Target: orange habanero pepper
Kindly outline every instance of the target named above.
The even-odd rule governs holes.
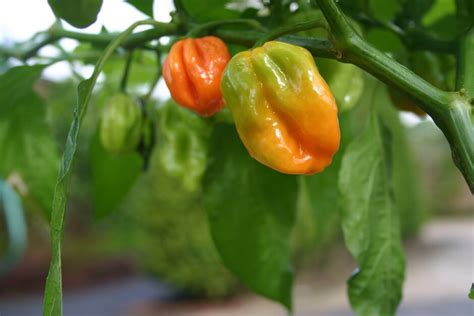
[[[319,73],[312,56],[305,48],[281,42],[271,41],[260,47],[235,55],[229,63],[222,79],[222,87],[226,105],[232,113],[237,131],[250,155],[263,164],[280,172],[290,174],[311,174],[320,172],[332,162],[332,158],[339,148],[340,133],[335,99],[329,87]]]
[[[169,54],[164,63],[163,68],[163,76],[173,98],[177,103],[198,113],[204,116],[209,116],[220,110],[224,104],[220,87],[220,83],[223,72],[230,58],[230,54],[225,43],[217,37],[210,36],[199,38],[189,38],[176,42],[172,47]]]

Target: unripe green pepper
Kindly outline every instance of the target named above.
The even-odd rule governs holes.
[[[207,143],[210,132],[210,127],[207,121],[189,110],[177,105],[174,101],[170,100],[158,109],[158,147],[157,149],[161,166],[166,173],[181,181],[183,188],[190,192],[192,192],[199,188],[201,178],[205,170],[207,162]]]
[[[237,130],[241,139],[252,157],[271,168],[283,173],[294,174],[309,174],[320,172],[331,163],[333,157],[339,146],[340,134],[335,100],[328,86],[317,70],[313,57],[307,50],[301,47],[281,42],[271,41],[258,48],[235,55],[228,64],[221,83],[226,106],[231,110]]]
[[[125,94],[119,93],[110,98],[106,105],[102,114],[100,129],[100,135],[101,141],[105,149],[112,153],[118,154],[123,153],[130,152],[136,149],[140,141],[142,125],[142,112],[138,104],[131,98]]]

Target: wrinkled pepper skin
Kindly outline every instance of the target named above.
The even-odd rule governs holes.
[[[102,114],[100,129],[100,136],[102,144],[106,150],[112,153],[117,154],[132,152],[136,149],[140,141],[142,126],[142,112],[138,104],[134,102],[134,100],[125,94],[119,93],[109,99]]]
[[[172,47],[169,54],[164,63],[163,68],[163,76],[173,98],[177,103],[198,113],[203,116],[209,116],[220,110],[224,104],[220,87],[220,83],[223,72],[230,58],[230,54],[226,45],[223,41],[216,37],[212,36],[208,36],[201,38],[189,38],[176,42]]]
[[[261,47],[235,55],[229,63],[223,76],[222,89],[226,105],[231,111],[240,137],[251,156],[263,164],[280,172],[290,174],[311,174],[320,172],[331,163],[333,156],[339,148],[340,134],[336,104],[330,89],[319,73],[311,54],[304,48],[272,40]]]

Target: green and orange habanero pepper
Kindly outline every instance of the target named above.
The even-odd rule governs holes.
[[[176,42],[172,47],[163,65],[163,76],[173,98],[177,103],[185,107],[194,111],[203,116],[209,116],[221,109],[224,104],[222,98],[222,94],[220,88],[220,83],[223,72],[230,58],[230,54],[225,43],[217,37],[210,36],[199,38],[189,38]]]
[[[240,137],[251,156],[263,164],[280,172],[290,174],[310,174],[320,172],[331,163],[333,156],[339,148],[340,134],[335,100],[328,86],[319,73],[311,54],[304,48],[272,40],[255,49],[239,53],[232,58],[225,70],[221,85],[226,105],[231,111]]]

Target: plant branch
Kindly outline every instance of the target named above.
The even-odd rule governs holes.
[[[125,65],[124,70],[120,84],[120,91],[124,93],[126,93],[126,89],[131,66],[133,59],[133,50],[130,50],[127,55],[127,57]]]
[[[422,109],[430,115],[446,136],[451,146],[456,163],[466,179],[471,189],[474,190],[473,152],[472,129],[472,123],[467,118],[471,110],[470,97],[462,93],[464,90],[455,93],[443,91],[430,84],[405,67],[372,46],[364,40],[357,34],[333,0],[312,0],[318,3],[330,27],[330,41],[313,39],[307,37],[291,35],[281,36],[279,40],[304,47],[316,56],[337,59],[341,61],[354,64],[365,70],[384,82],[401,90],[418,101]],[[177,20],[170,23],[163,23],[152,21],[152,29],[132,34],[120,45],[128,49],[140,48],[150,41],[166,35],[183,35],[191,29],[196,28],[196,23]],[[0,52],[8,56],[18,57],[27,55],[45,45],[61,38],[69,38],[105,46],[117,37],[115,33],[97,34],[88,34],[70,31],[59,28],[53,28],[48,31],[50,36],[24,52],[18,53],[0,48]],[[472,29],[469,36],[462,38],[459,52],[460,60],[458,83],[472,96],[472,77],[473,57]],[[214,34],[227,42],[252,47],[259,39],[268,38],[269,34],[263,31],[251,30],[228,30],[224,29],[210,30],[214,27],[205,26],[204,30]],[[280,35],[285,33],[283,29],[279,29]],[[469,87],[465,86],[467,82]]]
[[[22,57],[23,61],[35,55],[41,48],[50,44],[54,42],[59,39],[58,37],[49,33],[45,33],[44,37],[38,42],[36,43],[26,51],[24,53]]]
[[[18,49],[5,48],[0,46],[0,54],[8,57],[12,57],[23,61],[34,56],[39,49],[63,38],[73,39],[82,42],[86,42],[98,45],[106,46],[120,35],[117,33],[105,33],[93,34],[71,31],[60,28],[52,28],[46,32],[47,36],[36,44],[22,51],[18,51]],[[143,46],[143,44],[167,35],[176,35],[182,33],[180,24],[175,22],[165,23],[154,21],[152,23],[153,28],[148,30],[134,33],[128,37],[126,41],[121,46],[128,49],[131,49]]]
[[[41,48],[48,45],[53,43],[60,38],[47,32],[43,33],[36,36],[43,37],[38,41],[28,45],[23,45],[27,47],[18,47],[10,48],[0,47],[0,54],[9,57],[13,57],[19,60],[24,61],[36,55]]]
[[[127,40],[121,45],[126,48],[134,48],[152,40],[168,35],[174,35],[179,34],[180,24],[171,22],[167,23],[155,22],[152,29],[147,30],[135,33],[129,36]],[[52,34],[59,38],[67,38],[103,45],[107,45],[117,37],[119,33],[92,34],[82,33],[61,29],[57,30],[52,30]]]
[[[413,25],[405,29],[392,22],[386,22],[380,21],[364,13],[357,13],[356,15],[352,15],[352,17],[364,25],[370,28],[373,27],[379,27],[387,30],[398,36],[401,41],[408,47],[415,50],[427,50],[436,52],[453,54],[456,52],[457,42],[453,40],[444,40],[437,38],[419,26]]]
[[[333,45],[340,51],[341,60],[352,63],[369,72],[382,81],[398,88],[419,102],[421,108],[432,117],[436,124],[446,136],[452,150],[454,162],[463,174],[470,188],[474,193],[474,171],[473,167],[474,153],[474,132],[470,117],[471,105],[471,99],[461,93],[443,91],[430,84],[405,67],[381,52],[362,39],[351,27],[344,15],[333,0],[315,0],[325,16],[331,28]],[[472,63],[472,59],[465,62]]]
[[[304,47],[310,51],[315,56],[327,58],[336,58],[336,52],[329,41],[325,40],[313,39],[306,37],[292,35],[288,35],[278,38],[281,41]],[[227,42],[250,47],[254,46],[257,41],[263,37],[266,33],[254,31],[241,31],[223,30],[219,30],[213,33]]]
[[[321,28],[328,29],[328,24],[323,21],[317,20],[309,21],[296,24],[281,27],[265,35],[254,44],[255,47],[263,45],[266,42],[280,37],[284,35],[298,32],[316,28]]]
[[[182,19],[189,20],[190,18],[189,14],[184,6],[184,5],[182,2],[182,0],[173,0],[173,3],[175,7],[176,12]]]
[[[459,90],[464,89],[471,98],[474,98],[474,27],[472,27],[461,39],[458,55],[457,73],[456,80],[456,88]]]
[[[190,37],[197,37],[204,33],[208,33],[213,30],[221,26],[230,25],[236,25],[240,24],[247,25],[255,29],[259,29],[263,31],[265,30],[260,23],[256,20],[250,19],[230,19],[226,20],[219,20],[195,26],[186,34]]]
[[[361,38],[354,30],[343,14],[333,0],[317,0],[317,1],[331,28],[333,45],[339,50],[340,60],[352,63],[367,71],[375,76],[383,82],[393,85],[415,98],[423,104],[422,108],[429,114],[438,115],[441,113],[440,107],[448,103],[449,93],[443,91],[430,84],[396,61],[372,46]]]
[[[472,192],[474,192],[472,184],[474,181],[474,127],[472,120],[472,114],[474,102],[474,26],[471,27],[460,40],[458,55],[458,61],[456,77],[456,86],[459,90],[464,98],[468,100],[467,104],[455,103],[449,109],[454,125],[450,130],[454,135],[451,136],[456,140],[459,140],[453,150],[453,157],[456,163],[461,166],[469,172],[470,178],[468,181]]]
[[[150,85],[148,92],[143,96],[143,100],[146,104],[149,101],[160,79],[162,75],[161,55],[161,51],[157,50],[156,51],[157,73],[154,79]]]

